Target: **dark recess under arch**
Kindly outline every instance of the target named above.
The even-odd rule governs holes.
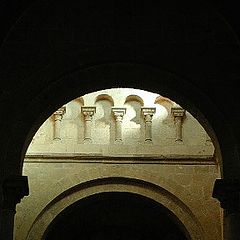
[[[137,194],[122,192],[106,192],[93,195],[85,198],[75,203],[67,208],[55,218],[48,228],[45,234],[45,240],[58,240],[67,239],[71,240],[75,239],[90,240],[140,240],[147,239],[180,240],[184,240],[189,239],[184,234],[183,228],[171,212],[160,204],[152,200]]]

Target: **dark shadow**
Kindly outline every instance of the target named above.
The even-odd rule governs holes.
[[[190,238],[185,236],[183,228],[174,215],[167,209],[160,204],[141,195],[123,192],[113,192],[109,193],[102,193],[93,195],[77,202],[66,209],[54,219],[48,228],[45,234],[45,240],[59,240],[66,239],[71,240],[75,239],[88,240],[138,240],[162,239],[163,240],[185,240]]]

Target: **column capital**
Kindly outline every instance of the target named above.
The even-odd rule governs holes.
[[[81,106],[81,111],[84,116],[93,116],[96,112],[96,107],[92,106],[83,106],[82,108]]]
[[[54,115],[64,115],[66,111],[66,107],[64,106],[62,106],[62,107],[58,109],[58,110],[54,112]]]
[[[111,110],[112,108],[112,112],[114,116],[115,117],[123,117],[126,113],[126,108],[112,107]]]
[[[61,121],[63,116],[64,115],[66,111],[66,107],[64,106],[62,106],[62,107],[55,111],[53,115],[54,115],[55,119],[56,120],[54,121],[59,120]]]
[[[232,213],[238,211],[240,211],[240,180],[238,179],[227,180],[223,179],[216,179],[214,186],[213,191],[212,197],[217,199],[220,201],[221,207],[227,211],[227,213]]]
[[[171,112],[174,117],[184,117],[185,116],[185,112],[186,112],[183,108],[177,107],[173,107],[172,109],[171,107]]]
[[[25,196],[29,195],[28,179],[27,176],[8,176],[3,182],[2,188],[3,192],[3,209],[6,209],[15,211],[16,205],[18,203],[20,203],[21,199]]]
[[[144,116],[148,116],[147,115],[153,116],[155,114],[156,110],[156,108],[154,107],[141,107],[141,111]]]

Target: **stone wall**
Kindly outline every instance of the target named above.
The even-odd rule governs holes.
[[[174,213],[178,214],[179,219],[186,225],[193,239],[222,240],[222,227],[220,205],[211,197],[214,180],[220,177],[219,166],[214,154],[214,147],[210,139],[205,131],[192,115],[166,97],[140,90],[119,88],[105,90],[88,94],[73,100],[62,107],[49,117],[38,131],[28,149],[25,159],[23,173],[29,177],[30,191],[30,196],[25,198],[18,206],[15,227],[15,240],[35,239],[31,236],[37,235],[40,220],[46,223],[53,219],[59,197],[68,190],[82,183],[97,179],[102,179],[112,177],[118,177],[142,180],[147,183],[155,184],[163,189],[162,194],[157,200],[161,203],[166,202],[168,208]],[[67,206],[70,197],[66,194],[61,201],[62,206]],[[197,226],[198,230],[190,224],[188,218],[183,214],[189,214]],[[165,193],[175,197],[176,200],[162,200]],[[133,187],[122,186],[121,190],[130,191],[139,191]],[[97,191],[104,191],[111,189],[102,184]],[[184,206],[182,214],[178,213],[176,209],[178,205]],[[148,196],[155,199],[157,194],[153,191]],[[148,186],[143,183],[143,193],[148,191]],[[79,196],[87,195],[84,191],[80,190]],[[116,183],[115,187],[118,191],[121,184]],[[177,205],[172,204],[175,201]]]
[[[43,143],[45,149],[47,143],[52,144],[58,140],[61,140],[62,145],[77,144],[84,143],[84,135],[86,127],[86,122],[90,123],[88,127],[91,135],[91,143],[100,144],[111,144],[115,142],[117,121],[121,121],[122,135],[121,142],[127,145],[133,145],[145,143],[146,138],[146,121],[150,122],[152,130],[151,142],[155,145],[162,146],[172,146],[176,147],[176,143],[180,143],[184,142],[184,146],[190,148],[194,146],[202,146],[206,147],[209,137],[199,123],[194,119],[190,113],[185,111],[177,104],[169,99],[156,94],[140,90],[121,88],[116,89],[110,89],[87,94],[70,102],[63,107],[59,109],[48,119],[45,122],[36,134],[28,150],[36,153]],[[182,128],[182,132],[179,141],[175,141],[178,127]],[[178,120],[182,122],[178,125]],[[145,119],[150,116],[149,120]]]

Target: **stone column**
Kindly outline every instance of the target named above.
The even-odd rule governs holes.
[[[142,107],[141,110],[144,118],[145,124],[145,143],[152,143],[152,118],[156,111],[156,108],[150,108]]]
[[[176,130],[176,137],[175,141],[182,141],[182,126],[183,118],[185,115],[185,110],[181,108],[172,108],[171,110],[172,116],[173,114]]]
[[[92,118],[96,111],[96,107],[81,107],[82,114],[84,115],[85,126],[84,129],[84,143],[91,143],[92,141],[91,132]]]
[[[234,180],[216,179],[213,190],[213,194],[212,196],[220,201],[221,206],[224,210],[224,239],[227,240],[239,240],[240,238],[240,180]]]
[[[16,212],[16,204],[20,202],[23,197],[28,195],[29,193],[28,184],[28,180],[26,176],[11,176],[4,180],[2,187],[2,191],[3,197],[1,205],[0,216],[0,239],[9,240],[13,240],[14,221],[14,217]]]
[[[117,108],[113,107],[112,110],[113,116],[114,114],[115,122],[115,143],[122,143],[123,140],[122,135],[122,121],[124,116],[126,112],[126,108]]]
[[[54,113],[54,140],[61,140],[61,124],[62,118],[66,111],[66,107],[62,107],[60,108],[55,112]]]

